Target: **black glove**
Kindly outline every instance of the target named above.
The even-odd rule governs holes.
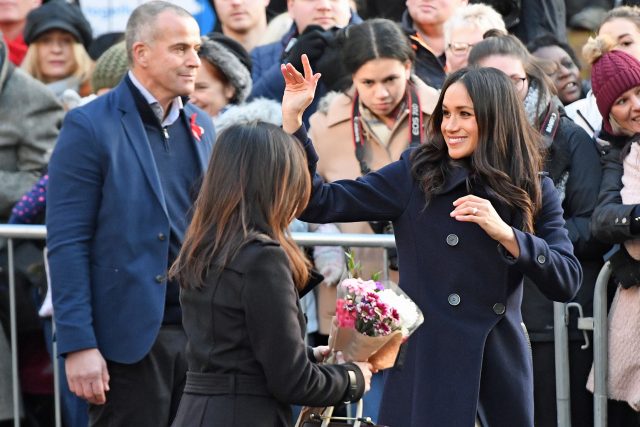
[[[325,86],[331,91],[345,91],[351,87],[352,83],[352,77],[347,71],[343,65],[341,54],[342,46],[345,40],[344,31],[339,29],[333,30],[334,36],[325,50],[324,54],[318,60],[316,66],[316,71],[322,74],[322,80]]]
[[[310,62],[312,69],[315,71],[317,61],[322,56],[330,41],[333,37],[331,33],[326,31],[321,27],[316,25],[310,25],[305,30],[298,38],[296,42],[289,49],[284,52],[283,61],[285,63],[290,62],[300,73],[304,73],[301,60],[302,54],[306,54]]]
[[[631,287],[640,285],[640,261],[636,260],[629,255],[625,247],[621,244],[619,249],[609,258],[611,264],[612,274],[612,278],[615,284],[627,289]]]

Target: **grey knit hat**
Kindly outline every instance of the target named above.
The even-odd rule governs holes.
[[[128,64],[125,43],[126,42],[122,41],[112,46],[103,53],[97,60],[91,79],[92,88],[94,92],[104,88],[115,88],[128,70]]]
[[[252,86],[252,81],[250,68],[251,64],[250,56],[240,44],[229,38],[221,34],[215,34],[215,36],[206,36],[202,37],[202,43],[199,55],[202,60],[205,60],[220,70],[223,75],[228,79],[230,83],[235,89],[235,95],[229,102],[233,104],[239,104],[245,101],[251,92]]]

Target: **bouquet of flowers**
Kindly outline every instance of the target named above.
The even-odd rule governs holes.
[[[335,317],[329,339],[329,345],[333,351],[341,351],[346,361],[369,361],[375,369],[386,369],[394,365],[400,346],[424,321],[422,312],[410,298],[398,287],[390,283],[385,285],[375,277],[370,280],[365,280],[352,276],[358,269],[349,254],[349,269],[352,277],[345,279],[338,285]]]
[[[333,353],[324,363],[335,363],[335,353],[341,351],[346,361],[368,361],[376,371],[394,366],[401,345],[424,321],[422,312],[412,300],[399,288],[391,282],[385,284],[379,281],[376,274],[370,281],[359,278],[359,265],[355,263],[352,254],[347,253],[347,261],[350,277],[337,284],[336,314],[333,319],[328,343]],[[303,427],[311,420],[323,419],[328,422],[334,408],[319,408],[303,407],[296,423],[296,427]],[[361,421],[362,402],[358,406],[360,414],[355,417]]]

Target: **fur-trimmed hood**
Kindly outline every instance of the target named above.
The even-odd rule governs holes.
[[[218,40],[204,36],[199,54],[202,60],[205,60],[220,70],[235,89],[235,93],[230,103],[235,104],[239,104],[245,101],[251,92],[252,88],[252,80],[250,70],[240,58],[241,53],[235,51]],[[242,52],[247,56],[246,52]]]
[[[282,114],[280,104],[276,101],[263,98],[257,98],[250,102],[239,105],[231,105],[221,114],[213,120],[217,135],[228,127],[232,125],[255,120],[258,120],[274,124],[278,126],[282,124]]]

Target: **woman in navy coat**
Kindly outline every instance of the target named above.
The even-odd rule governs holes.
[[[477,417],[484,427],[508,426],[533,427],[532,360],[520,311],[523,274],[531,278],[548,298],[568,302],[578,290],[582,272],[565,228],[561,206],[551,180],[541,174],[540,139],[529,124],[512,82],[502,72],[491,69],[463,69],[447,77],[430,124],[429,141],[418,148],[407,150],[400,160],[356,180],[346,180],[325,184],[315,172],[316,154],[301,125],[302,112],[311,99],[319,74],[313,75],[307,61],[304,77],[288,64],[281,68],[287,84],[283,100],[283,128],[303,142],[313,180],[311,201],[300,218],[312,222],[335,222],[389,220],[393,222],[400,264],[400,286],[421,307],[426,320],[408,342],[404,363],[388,371],[378,422],[394,427],[452,426],[472,427]]]

